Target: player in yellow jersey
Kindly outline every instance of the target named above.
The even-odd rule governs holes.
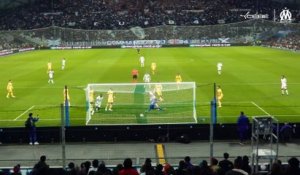
[[[94,113],[94,90],[92,89],[90,89],[89,94],[89,107],[91,115],[95,114]]]
[[[223,97],[223,93],[221,88],[222,87],[218,86],[216,91],[216,95],[217,99],[218,107],[222,107],[222,105],[221,101]]]
[[[7,96],[5,97],[9,98],[10,97],[15,98],[15,97],[13,93],[13,87],[12,80],[9,80],[7,86]]]
[[[175,80],[177,84],[177,88],[178,90],[181,82],[182,82],[182,78],[180,74],[178,72],[175,78]]]
[[[152,74],[154,75],[156,71],[157,66],[155,62],[152,62],[151,65]]]
[[[51,69],[52,71],[52,62],[50,60],[47,64],[47,72],[48,74]]]
[[[115,96],[114,98],[114,93],[112,89],[110,88],[107,93],[108,97],[107,104],[105,108],[105,111],[110,110],[108,111],[112,111],[112,108],[114,100]]]
[[[62,62],[62,66],[61,69],[64,70],[66,65],[66,60],[67,59],[63,58],[61,64]]]
[[[159,101],[163,101],[162,92],[163,87],[161,87],[163,86],[159,83],[155,85],[155,89],[154,90],[159,100]]]
[[[65,85],[65,87],[63,91],[64,99],[64,104],[67,105],[65,104],[67,99],[68,103],[68,106],[70,106],[70,100],[69,91],[67,85]]]

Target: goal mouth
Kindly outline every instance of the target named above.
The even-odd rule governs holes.
[[[152,83],[115,83],[93,84],[88,84],[86,88],[86,125],[145,125],[168,124],[190,124],[197,123],[196,110],[196,86],[195,82],[182,82],[178,83],[174,82],[156,82]]]

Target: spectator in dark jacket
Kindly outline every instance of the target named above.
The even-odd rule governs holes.
[[[29,115],[26,121],[25,126],[28,131],[29,135],[29,144],[31,145],[35,144],[33,145],[37,145],[39,144],[37,140],[36,126],[36,122],[40,121],[39,120],[38,114],[37,117],[33,117],[33,113],[29,113]]]
[[[119,171],[119,175],[139,175],[138,171],[134,168],[133,168],[132,164],[132,160],[130,158],[126,158],[123,163],[124,168],[123,169]]]
[[[271,172],[268,173],[268,175],[283,175],[282,168],[281,164],[277,162],[273,163],[271,168]]]
[[[237,157],[234,162],[234,168],[231,170],[227,171],[225,175],[247,175],[249,174],[245,171],[241,169],[242,165],[243,164],[242,159],[241,157]]]
[[[117,164],[117,166],[113,169],[112,174],[114,175],[118,175],[120,170],[123,169],[123,165],[121,164]]]
[[[247,139],[247,135],[249,130],[249,122],[250,124],[248,117],[243,113],[245,112],[241,112],[237,122],[237,128],[239,136],[241,146],[242,145],[243,145],[245,140]]]
[[[108,168],[106,166],[104,161],[101,161],[101,162],[98,167],[98,169],[96,175],[112,175],[112,171]]]
[[[225,152],[223,155],[224,159],[219,162],[219,168],[220,166],[219,174],[221,175],[225,175],[226,172],[232,169],[233,169],[233,164],[229,159],[228,161],[229,155],[229,154]]]
[[[163,165],[159,164],[158,164],[157,165],[154,172],[155,175],[164,175],[163,170]]]
[[[46,164],[46,157],[47,156],[43,155],[40,157],[40,161],[36,164],[35,165],[33,168],[33,173],[31,174],[36,175],[47,175],[49,170],[49,165]]]
[[[186,156],[184,159],[184,161],[186,165],[187,169],[190,174],[193,174],[194,166],[191,162],[191,160],[190,156]]]
[[[140,172],[143,173],[147,174],[148,175],[154,174],[154,168],[152,166],[151,162],[152,162],[150,158],[146,158],[144,163],[141,167]]]
[[[289,159],[288,162],[288,166],[286,170],[285,175],[300,175],[299,160],[295,157],[293,157]]]
[[[240,169],[242,169],[248,173],[249,174],[251,174],[251,166],[249,164],[249,157],[245,155],[244,157],[243,155],[242,162],[242,168]]]
[[[72,162],[71,161],[68,165],[67,172],[66,170],[66,175],[77,175],[78,173],[75,167],[75,164]]]
[[[187,166],[183,160],[182,160],[178,162],[180,163],[179,164],[177,169],[176,170],[176,175],[188,175],[189,174],[187,168]]]
[[[200,165],[200,170],[199,171],[200,175],[213,175],[213,173],[211,169],[208,165],[207,161],[203,160],[200,164],[199,167]]]
[[[287,123],[285,123],[280,129],[279,133],[280,137],[281,140],[285,142],[289,142],[291,140],[293,132],[293,127]]]

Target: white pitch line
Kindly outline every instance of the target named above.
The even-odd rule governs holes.
[[[34,105],[32,106],[21,114],[17,117],[13,120],[15,121],[17,120],[24,115],[26,113],[35,107]]]
[[[261,110],[261,111],[270,116],[272,115],[270,114],[258,105],[253,101],[251,101],[251,103]]]
[[[271,82],[267,83],[263,82],[265,83],[259,82],[250,82],[248,83],[223,83],[222,86],[226,85],[233,86],[240,86],[255,85],[280,85],[280,83],[273,83]],[[296,85],[300,85],[300,82],[293,82],[291,83],[288,84]]]

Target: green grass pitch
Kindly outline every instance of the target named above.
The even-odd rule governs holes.
[[[90,83],[131,83],[131,71],[134,67],[139,69],[140,75],[150,71],[150,62],[157,62],[157,74],[152,77],[152,82],[174,82],[176,73],[180,73],[184,81],[195,81],[197,85],[196,96],[196,104],[198,123],[209,123],[210,109],[209,103],[213,97],[213,82],[221,86],[224,94],[223,107],[218,109],[218,123],[234,123],[242,110],[249,116],[271,115],[276,117],[281,122],[300,122],[300,80],[299,76],[300,54],[295,52],[259,47],[229,47],[223,48],[213,47],[209,48],[177,48],[141,49],[141,54],[145,56],[145,68],[139,68],[139,57],[135,49],[102,49],[80,50],[45,50],[22,53],[0,57],[0,127],[23,127],[29,111],[40,115],[40,120],[38,126],[56,126],[60,124],[60,110],[59,106],[63,101],[63,86],[68,84],[71,98],[70,119],[72,126],[85,125],[86,118],[85,95],[83,88]],[[114,107],[115,111],[107,115],[107,120],[110,124],[135,123],[146,123],[153,114],[153,120],[160,120],[158,111],[153,111],[148,119],[132,118],[128,121],[122,118],[110,120],[118,110],[117,101]],[[281,95],[280,86],[280,75],[286,75],[288,82],[289,96]],[[55,74],[54,78],[55,84],[48,84],[47,63],[50,59],[53,64]],[[13,81],[15,98],[6,99],[6,86],[9,79]],[[217,75],[217,62],[223,62],[222,75]],[[174,115],[174,119],[169,119],[174,123],[184,122],[182,118]],[[67,60],[65,70],[61,70],[61,61],[63,57]],[[126,108],[119,106],[121,113],[126,113]],[[186,122],[193,122],[193,118],[187,118]],[[142,75],[138,80],[142,82]],[[166,112],[171,112],[168,108]]]

